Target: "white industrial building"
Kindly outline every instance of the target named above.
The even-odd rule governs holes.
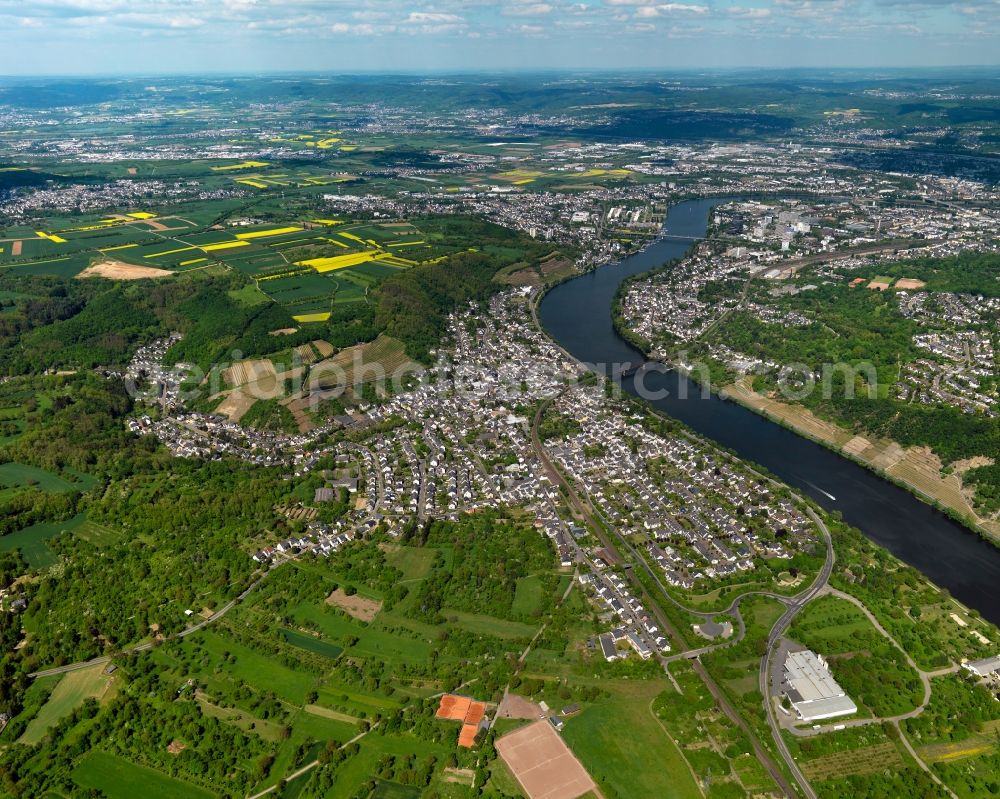
[[[976,676],[984,678],[1000,672],[1000,656],[996,656],[982,660],[963,663],[963,667]]]
[[[784,693],[802,721],[817,721],[855,714],[858,710],[856,705],[834,679],[825,660],[814,652],[807,650],[788,653],[784,666]]]

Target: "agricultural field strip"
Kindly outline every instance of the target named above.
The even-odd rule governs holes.
[[[78,247],[73,250],[74,255],[91,253],[95,254],[120,253],[146,245],[155,240],[178,243],[182,246],[143,255],[144,259],[154,259],[190,251],[199,250],[206,253],[246,247],[256,240],[290,235],[305,230],[300,226],[288,226],[233,234],[236,238],[208,243],[197,243],[188,239],[192,236],[208,233],[208,228],[186,230],[183,236],[169,236],[155,229],[134,227],[135,220],[112,220],[108,225],[91,226],[92,229],[108,229],[112,227],[131,230],[141,240],[102,247]],[[57,244],[82,244],[90,241],[85,238],[69,240],[56,234],[40,233],[39,237]],[[3,265],[14,266],[25,264],[54,263],[72,256],[38,260],[27,258]],[[150,213],[146,218],[157,218]],[[88,228],[75,228],[74,232]],[[183,265],[192,264],[190,260]],[[274,244],[287,242],[279,241]]]

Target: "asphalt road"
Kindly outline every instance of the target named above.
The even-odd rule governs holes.
[[[810,587],[789,602],[785,611],[773,626],[768,636],[766,652],[762,658],[759,673],[759,689],[763,698],[764,708],[776,747],[801,788],[808,799],[816,799],[816,795],[804,774],[800,770],[781,733],[782,728],[771,699],[770,682],[771,671],[774,665],[772,661],[776,646],[787,631],[795,617],[807,604],[818,596],[825,590],[835,563],[835,555],[830,533],[824,522],[808,507],[808,513],[823,535],[826,543],[827,553],[824,565]]]
[[[531,430],[532,446],[550,481],[562,487],[572,509],[584,521],[612,556],[623,562],[616,541],[630,551],[638,564],[647,571],[658,581],[645,559],[637,556],[631,546],[619,536],[613,541],[605,528],[578,495],[575,489],[562,475],[551,461],[540,439],[538,432],[542,415],[555,398],[540,403],[535,415]],[[727,717],[746,734],[754,750],[756,757],[788,799],[794,799],[800,795],[788,782],[781,770],[761,744],[754,731],[739,714],[697,658],[696,653],[711,651],[715,646],[684,653],[687,658],[692,659],[694,669]],[[637,593],[652,611],[661,627],[669,632],[676,642],[684,640],[656,602],[650,596],[632,568],[627,568],[623,570]],[[668,669],[668,659],[659,657],[664,670]],[[732,645],[731,641],[719,646]],[[787,759],[794,763],[789,754]],[[803,777],[802,782],[808,786]]]

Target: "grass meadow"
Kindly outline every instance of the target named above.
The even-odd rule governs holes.
[[[134,799],[141,796],[145,799],[209,799],[216,795],[195,785],[175,779],[155,770],[134,764],[117,756],[95,749],[82,759],[72,773],[73,781],[83,789],[97,789],[110,799]]]
[[[38,743],[42,739],[49,728],[68,715],[88,698],[102,699],[108,691],[113,678],[104,673],[105,666],[101,664],[95,666],[70,672],[62,677],[37,715],[30,723],[18,742],[30,745]]]

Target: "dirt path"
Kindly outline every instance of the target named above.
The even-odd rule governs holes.
[[[290,782],[306,773],[319,765],[319,760],[314,760],[283,778],[284,783]],[[342,750],[366,736],[370,732],[376,728],[377,722],[367,731],[360,733],[339,747]],[[272,793],[277,790],[277,784],[248,797],[248,799],[258,799]]]

